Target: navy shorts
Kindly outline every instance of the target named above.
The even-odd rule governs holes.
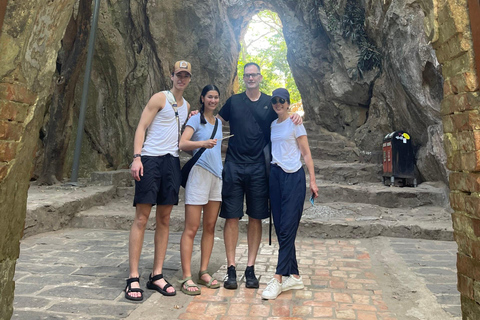
[[[163,156],[142,156],[141,159],[143,166],[143,176],[140,177],[140,181],[135,181],[135,193],[133,205],[140,204],[165,205],[178,205],[178,197],[181,181],[180,163],[179,158],[168,154]]]
[[[249,217],[257,219],[264,219],[269,217],[268,204],[269,191],[268,190],[268,181],[266,171],[265,163],[242,164],[231,162],[225,162],[222,174],[223,178],[222,197],[222,205],[220,215],[223,218],[242,218],[244,214],[243,209],[244,200],[246,197],[246,202],[247,208],[246,212]]]

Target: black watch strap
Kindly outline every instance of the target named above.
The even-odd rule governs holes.
[[[134,154],[133,157],[134,159],[138,157],[141,157],[141,154]]]

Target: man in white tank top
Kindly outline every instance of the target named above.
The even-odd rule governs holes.
[[[136,182],[134,204],[136,208],[134,221],[130,231],[129,244],[129,262],[130,272],[125,291],[125,298],[130,300],[139,301],[143,299],[143,292],[140,288],[139,277],[139,263],[146,226],[153,205],[156,205],[155,255],[153,269],[147,283],[147,288],[158,291],[164,295],[171,296],[176,294],[175,290],[163,277],[162,270],[168,243],[170,214],[174,205],[178,204],[178,196],[181,180],[180,164],[178,156],[179,131],[185,122],[191,107],[182,96],[191,79],[191,64],[186,61],[176,61],[171,77],[173,84],[172,89],[167,92],[160,92],[153,95],[144,109],[135,133],[133,159],[131,167],[131,173]],[[147,138],[144,136],[148,128]]]

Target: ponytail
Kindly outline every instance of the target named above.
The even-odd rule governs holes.
[[[204,115],[205,106],[203,102],[201,102],[200,115],[200,122],[201,124],[205,124],[207,123],[205,118]]]

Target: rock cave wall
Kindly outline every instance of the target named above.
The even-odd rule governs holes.
[[[74,5],[74,1],[68,0],[39,1],[34,0],[8,1],[0,36],[0,222],[0,319],[10,319],[13,311],[13,301],[15,285],[13,278],[20,249],[20,240],[23,234],[26,210],[26,202],[33,163],[32,160],[45,107],[47,103],[50,86],[55,67],[55,62],[62,38]]]
[[[432,39],[443,66],[442,72],[445,76],[445,98],[442,103],[449,168],[454,171],[450,179],[455,234],[463,264],[459,265],[459,288],[462,293],[462,307],[465,318],[479,314],[475,278],[471,266],[478,262],[479,239],[474,227],[478,219],[478,153],[475,135],[478,130],[479,83],[473,58],[472,37],[466,1],[433,1],[405,1],[380,3],[365,1],[368,33],[378,47],[405,48],[382,59],[382,73],[378,76],[366,73],[363,81],[354,81],[357,89],[344,91],[355,95],[359,89],[368,89],[367,104],[356,105],[348,102],[343,107],[323,105],[331,93],[324,84],[333,65],[344,65],[346,72],[339,79],[352,84],[348,69],[355,66],[355,47],[328,30],[329,16],[320,8],[318,14],[322,23],[310,16],[313,1],[279,1],[257,2],[255,10],[277,8],[285,24],[285,35],[289,42],[289,60],[306,102],[307,116],[327,127],[328,118],[353,119],[355,130],[338,125],[329,128],[354,138],[364,150],[368,150],[363,131],[380,140],[385,131],[401,128],[414,133],[418,130],[419,158],[424,151],[425,167],[440,168],[431,172],[432,179],[444,175],[442,151],[437,149],[442,138],[435,102],[441,95],[439,68],[427,39]],[[146,13],[146,2],[111,2],[103,5],[101,22],[102,30],[97,43],[96,66],[91,81],[94,86],[90,99],[90,118],[98,121],[110,133],[95,131],[91,123],[86,129],[91,137],[84,147],[84,153],[102,160],[89,170],[123,167],[130,159],[129,145],[141,110],[150,94],[169,85],[168,75],[169,63],[181,57],[192,60],[196,77],[186,97],[195,102],[200,87],[208,80],[221,85],[223,98],[230,93],[234,82],[238,37],[242,35],[249,15],[237,15],[254,5],[249,1],[204,1],[204,6],[219,15],[203,15],[194,2],[183,1],[179,4],[169,1],[149,2],[149,6],[171,8],[164,12],[151,8],[158,15],[154,22]],[[29,1],[8,1],[0,36],[0,220],[8,223],[0,224],[0,318],[9,319],[12,313],[14,286],[13,276],[25,217],[27,192],[36,140],[41,127],[45,128],[52,82],[56,79],[55,64],[69,20],[75,11],[75,1],[53,0],[47,2]],[[151,24],[161,25],[163,20],[171,23],[160,38],[188,40],[190,36],[202,33],[207,36],[208,47],[197,41],[194,47],[178,41],[171,43],[157,42],[159,35],[148,37]],[[401,76],[412,60],[422,61],[410,78]],[[203,21],[204,25],[190,32],[174,32],[194,21]],[[119,139],[115,148],[126,151],[108,154],[108,137]],[[323,45],[342,48],[354,54],[320,50]],[[425,36],[412,32],[422,29],[422,23],[408,19],[413,15],[422,19]],[[295,47],[295,33],[299,39],[307,39],[307,46]],[[307,59],[303,66],[295,66],[294,59],[303,55]],[[200,53],[198,48],[220,57],[218,61]],[[396,39],[403,34],[414,43],[408,44]],[[469,5],[479,12],[479,3],[472,0]],[[408,116],[400,116],[403,105],[407,105]],[[418,123],[412,122],[419,114],[424,117]],[[300,86],[302,77],[308,79],[303,82],[312,86]],[[118,121],[112,130],[108,121]],[[189,20],[192,9],[197,19]],[[342,97],[339,91],[332,91],[332,95]],[[184,46],[190,48],[184,52],[178,50]],[[75,126],[74,118],[66,125]],[[428,171],[420,170],[426,179]],[[416,42],[420,50],[412,50]],[[214,62],[214,68],[204,61]],[[438,35],[431,34],[436,28]],[[346,93],[343,101],[348,101]]]
[[[443,92],[440,68],[426,34],[425,11],[430,9],[420,1],[352,1],[276,0],[264,1],[230,0],[212,0],[202,1],[186,0],[182,1],[144,1],[102,2],[89,99],[80,171],[80,175],[87,176],[91,171],[126,168],[130,160],[134,132],[143,107],[153,93],[169,88],[171,63],[179,59],[192,61],[194,75],[185,96],[194,108],[198,108],[198,95],[204,84],[213,83],[220,87],[222,102],[232,93],[235,80],[240,38],[244,35],[250,19],[257,12],[268,9],[278,13],[284,25],[284,33],[288,48],[287,58],[304,103],[307,119],[313,119],[317,125],[342,134],[353,140],[362,151],[365,161],[380,161],[382,138],[393,130],[405,130],[411,134],[417,150],[417,166],[422,180],[447,180],[441,120],[439,115],[440,103]],[[341,23],[347,9],[353,5],[364,9],[365,32],[381,57],[381,67],[362,73],[364,77],[358,77],[359,46],[343,36]],[[69,124],[74,134],[82,85],[79,79],[73,105],[73,119]],[[40,140],[34,177],[38,177],[41,168],[48,159],[42,153],[42,144]],[[68,145],[65,168],[71,168],[74,143],[73,136]],[[46,115],[42,131],[46,134],[48,119]],[[69,169],[64,171],[64,177],[70,174]]]

